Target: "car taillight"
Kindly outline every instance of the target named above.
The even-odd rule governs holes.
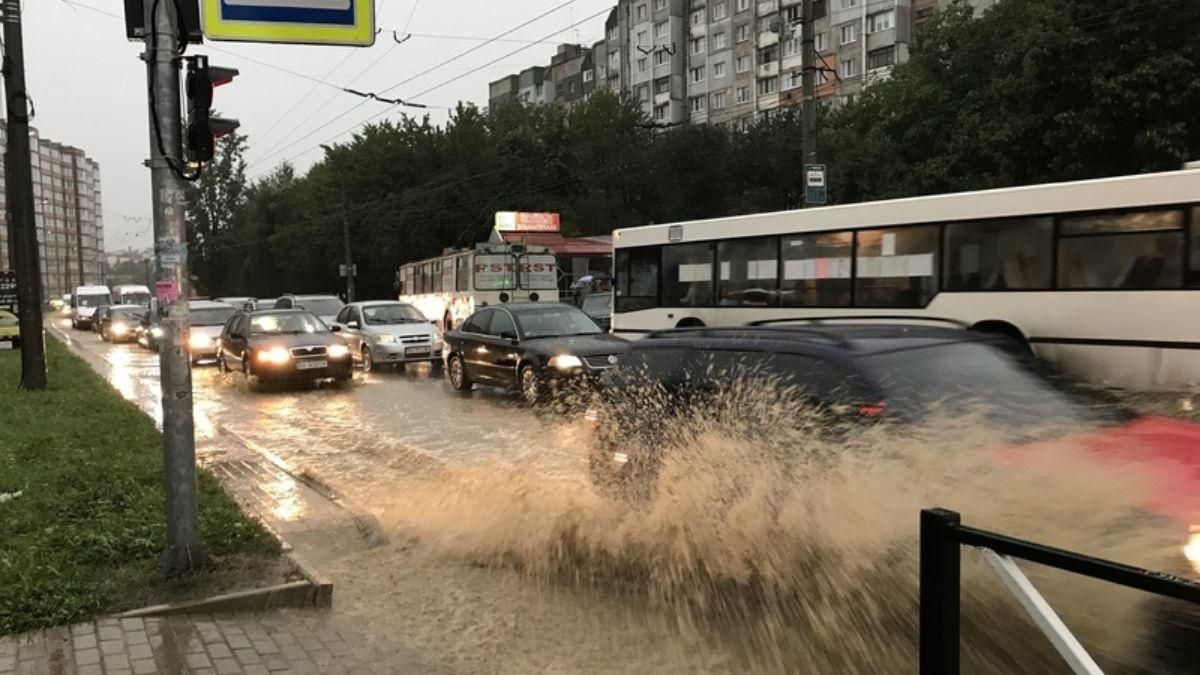
[[[858,412],[860,416],[869,417],[878,417],[884,415],[887,409],[886,403],[865,404],[859,405]]]

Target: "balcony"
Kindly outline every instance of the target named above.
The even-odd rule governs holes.
[[[777,61],[773,61],[761,64],[758,66],[757,73],[759,77],[772,77],[778,75],[779,71],[779,65]]]
[[[779,43],[779,33],[767,31],[758,33],[757,38],[757,46],[761,48],[764,47],[768,47]]]

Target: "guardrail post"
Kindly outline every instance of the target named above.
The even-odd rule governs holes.
[[[958,675],[960,663],[960,546],[956,533],[961,521],[958,513],[942,509],[926,509],[921,512],[920,526],[919,597],[920,604],[919,653],[921,675]]]

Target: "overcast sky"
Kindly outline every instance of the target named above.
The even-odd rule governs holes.
[[[302,75],[365,91],[383,91],[480,44],[482,40],[422,36],[491,38],[563,4],[566,0],[377,0],[377,25],[384,30],[370,49],[209,42],[188,52],[208,54],[213,64],[237,67],[241,74],[234,84],[217,90],[216,106],[224,115],[238,118],[250,142],[248,175],[260,175],[286,159],[304,170],[323,153],[316,145],[349,137],[356,125],[388,109],[386,104],[363,100],[306,79]],[[122,0],[25,0],[24,31],[28,89],[37,109],[33,124],[45,138],[80,147],[101,166],[107,249],[152,246],[149,172],[142,164],[149,148],[145,69],[138,57],[141,47],[125,39],[123,21],[83,8],[83,4],[122,17]],[[549,39],[443,87],[444,82],[527,45],[523,41],[496,42],[391,90],[386,96],[410,100],[434,86],[418,102],[450,107],[460,100],[486,104],[488,81],[530,65],[548,63],[558,42],[592,43],[602,37],[606,11],[616,0],[577,0],[505,38],[528,41]],[[411,16],[411,40],[396,46],[390,31],[402,31]],[[402,110],[394,109],[375,119],[398,118]],[[445,110],[432,110],[434,121],[445,120]],[[569,30],[562,30],[596,13],[601,14]],[[254,61],[265,62],[297,74],[289,74]]]

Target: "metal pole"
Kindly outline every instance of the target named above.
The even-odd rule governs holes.
[[[960,576],[961,572],[960,546],[954,532],[960,524],[960,516],[956,513],[940,509],[929,509],[921,511],[920,522],[919,601],[919,672],[923,675],[959,675]]]
[[[17,274],[22,366],[21,385],[25,390],[44,390],[47,385],[47,377],[42,319],[42,280],[38,240],[34,215],[28,101],[25,89],[25,81],[20,0],[3,0],[4,73],[7,119],[7,158],[6,186],[12,225],[15,270]]]
[[[803,164],[817,164],[816,135],[816,107],[815,84],[816,63],[815,40],[815,24],[813,0],[803,0],[802,9],[802,124]]]
[[[155,290],[164,335],[159,345],[162,398],[167,534],[167,545],[159,565],[163,575],[182,575],[211,564],[199,532],[193,417],[191,362],[187,342],[189,324],[188,303],[190,293],[187,263],[184,185],[176,170],[181,168],[181,121],[177,3],[167,0],[146,1],[146,55],[149,88],[150,137],[155,245],[157,268]]]
[[[326,151],[327,157],[331,164],[331,168],[335,174],[338,182],[341,199],[343,230],[344,257],[346,269],[347,287],[347,302],[355,302],[355,278],[353,266],[349,216],[348,215],[348,202],[344,179],[340,166],[333,162],[333,150],[329,145],[320,146]]]

